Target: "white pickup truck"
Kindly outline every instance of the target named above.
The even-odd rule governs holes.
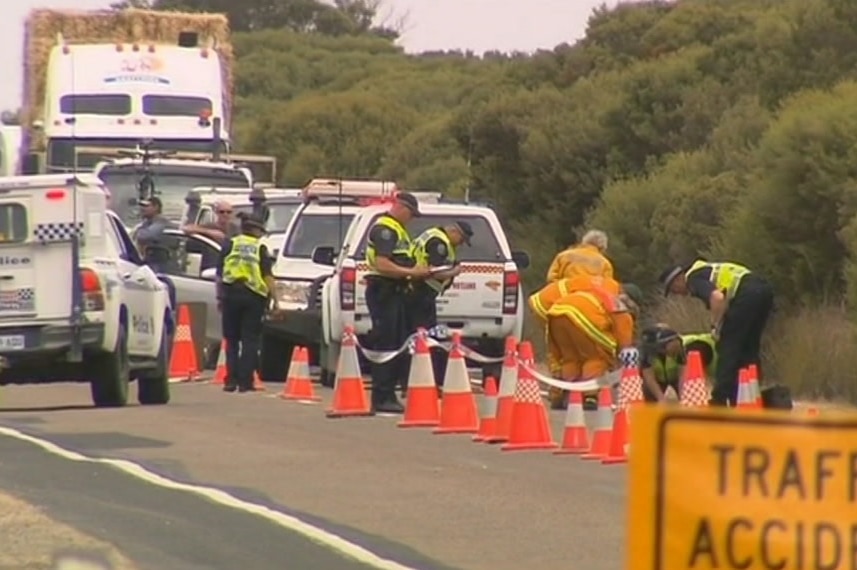
[[[511,251],[504,231],[494,211],[488,207],[450,203],[420,204],[421,216],[410,221],[406,227],[414,238],[429,227],[445,225],[453,221],[467,221],[475,232],[470,245],[458,247],[457,258],[462,264],[462,272],[454,281],[450,290],[437,299],[439,324],[461,332],[464,344],[483,356],[503,357],[505,338],[511,334],[521,338],[524,306],[519,272],[529,267],[529,256],[523,251]],[[317,264],[333,266],[333,277],[324,282],[321,294],[322,328],[322,345],[320,362],[323,384],[332,385],[340,350],[340,342],[346,325],[352,325],[359,339],[371,331],[371,320],[365,301],[365,277],[369,269],[366,259],[368,232],[378,218],[389,209],[389,204],[364,208],[354,216],[341,247],[322,246],[315,248],[312,259]],[[482,366],[484,373],[499,377],[499,363]]]
[[[166,404],[170,398],[168,370],[175,324],[173,305],[168,285],[144,264],[120,219],[108,209],[104,183],[92,174],[0,177],[0,369],[0,384],[16,384],[71,381],[89,381],[93,402],[98,406],[124,406],[128,399],[130,380],[137,380],[140,404]]]

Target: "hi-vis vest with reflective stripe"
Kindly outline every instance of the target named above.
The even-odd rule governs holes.
[[[388,214],[383,214],[376,222],[372,229],[376,226],[382,226],[394,232],[397,239],[395,247],[392,253],[392,261],[398,265],[405,267],[413,267],[415,264],[414,251],[414,247],[409,234],[399,221]],[[376,266],[376,259],[377,255],[375,246],[370,242],[367,247],[366,260],[370,268],[369,274],[378,274]]]
[[[242,234],[233,238],[231,249],[224,259],[222,278],[222,282],[226,284],[241,283],[256,294],[264,297],[268,297],[268,287],[262,275],[261,268],[261,242],[259,238]]]
[[[724,293],[729,301],[733,299],[743,278],[751,271],[743,266],[737,264],[725,262],[711,263],[703,261],[696,261],[685,274],[686,278],[696,271],[705,268],[711,268],[710,281],[716,288]]]
[[[429,261],[429,256],[425,249],[426,245],[431,239],[436,238],[440,239],[445,246],[447,251],[445,263],[451,265],[455,263],[456,259],[456,252],[448,236],[444,230],[438,227],[434,227],[426,230],[414,240],[414,247],[415,257],[418,263],[424,265],[428,265]],[[440,280],[436,279],[428,279],[424,282],[438,293],[443,293],[453,279]]]
[[[675,358],[668,356],[664,356],[655,358],[652,366],[655,377],[658,383],[663,384],[676,382],[680,380],[679,376],[680,366]],[[683,348],[686,351],[689,345],[696,342],[702,342],[709,346],[712,352],[712,359],[706,368],[706,374],[709,378],[713,378],[716,370],[717,360],[717,354],[715,348],[716,344],[711,334],[704,333],[702,334],[689,334],[680,336]]]

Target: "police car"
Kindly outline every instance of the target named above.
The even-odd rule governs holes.
[[[461,332],[463,343],[481,355],[492,357],[502,357],[506,337],[512,335],[521,338],[524,319],[520,271],[529,267],[529,257],[524,251],[511,251],[504,231],[494,211],[488,207],[465,204],[440,203],[420,205],[421,216],[407,223],[408,232],[415,237],[430,227],[443,226],[454,221],[467,221],[474,231],[470,246],[463,245],[457,249],[457,260],[461,262],[462,272],[454,280],[451,288],[437,299],[439,325]],[[355,215],[338,253],[329,247],[315,247],[312,258],[315,262],[333,267],[333,277],[325,282],[321,291],[322,335],[324,344],[320,363],[323,383],[331,386],[339,356],[341,339],[346,325],[352,325],[359,338],[371,330],[371,320],[365,301],[366,276],[369,271],[366,255],[369,230],[390,207],[384,205],[365,208]],[[482,365],[476,361],[469,364],[484,368],[484,373],[499,377],[499,364]]]
[[[269,250],[277,252],[273,271],[276,282],[275,293],[283,310],[281,318],[266,321],[263,332],[260,370],[264,381],[278,381],[284,379],[292,349],[296,345],[309,347],[312,362],[316,364],[321,343],[321,308],[320,301],[321,285],[332,273],[331,267],[313,260],[313,251],[318,246],[329,246],[338,250],[344,239],[353,219],[364,207],[379,203],[389,203],[398,191],[396,184],[390,181],[368,180],[312,179],[302,190],[304,202],[294,216],[281,239],[270,243]],[[426,203],[437,202],[442,196],[438,192],[413,192],[419,201]]]
[[[124,406],[128,401],[129,381],[137,379],[140,404],[166,404],[170,397],[168,377],[170,351],[175,328],[173,307],[167,285],[144,264],[120,218],[107,209],[104,185],[94,174],[0,177],[0,369],[0,384],[13,384],[68,381],[89,381],[93,400],[96,406]]]

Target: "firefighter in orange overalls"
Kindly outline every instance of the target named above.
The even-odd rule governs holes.
[[[608,246],[608,238],[605,232],[598,230],[590,230],[583,237],[579,244],[573,245],[557,254],[550,265],[545,281],[549,284],[562,279],[580,276],[589,276],[607,280],[613,279],[613,268],[612,264],[605,254]]]
[[[574,278],[559,280],[530,297],[529,304],[534,313],[545,323],[549,363],[552,374],[568,381],[579,381],[597,378],[622,364],[633,365],[638,354],[634,344],[634,326],[638,301],[631,298],[617,281],[594,279],[590,277],[579,276]],[[566,405],[567,394],[562,390],[551,388],[549,393],[552,409],[562,409]],[[596,394],[586,394],[584,404],[585,409],[593,409],[596,404]],[[629,292],[637,289],[629,287]]]

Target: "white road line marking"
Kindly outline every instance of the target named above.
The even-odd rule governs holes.
[[[257,515],[283,528],[301,535],[344,556],[380,570],[418,570],[381,557],[361,546],[306,522],[300,519],[262,505],[242,500],[222,490],[207,486],[187,484],[172,480],[148,470],[140,465],[127,460],[107,458],[90,457],[61,447],[54,443],[11,428],[0,426],[0,434],[36,445],[47,452],[71,461],[108,465],[145,482],[159,487],[187,492],[200,496],[219,504],[247,513]]]

